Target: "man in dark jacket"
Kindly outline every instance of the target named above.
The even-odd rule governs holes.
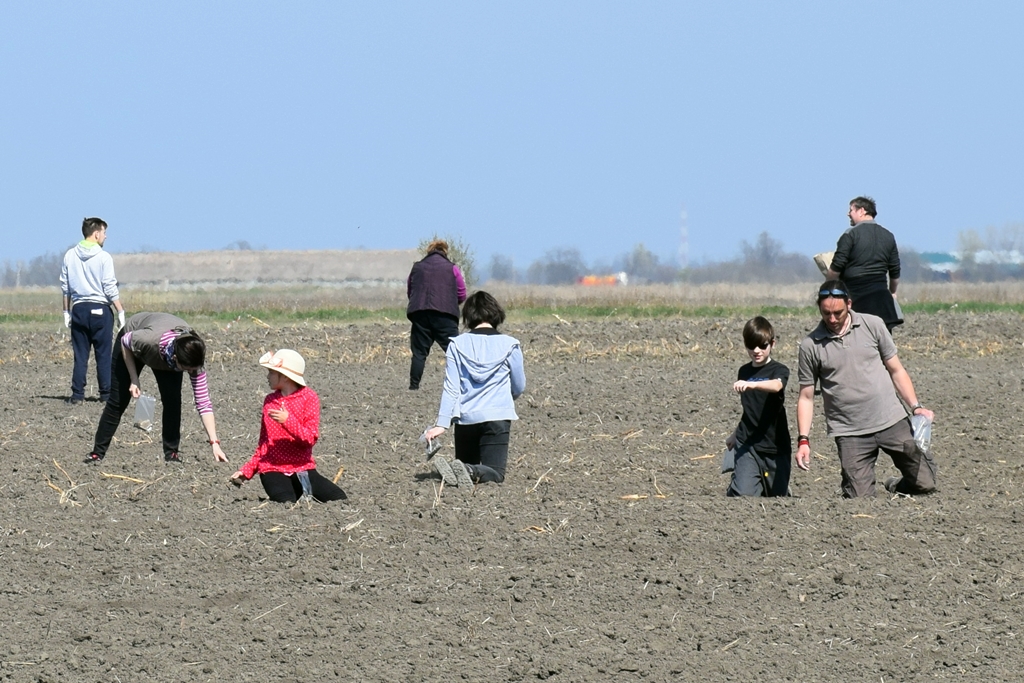
[[[409,300],[407,315],[412,324],[410,342],[412,357],[410,373],[410,390],[418,390],[429,350],[435,341],[446,351],[451,337],[458,335],[459,305],[466,299],[467,293],[464,278],[458,266],[448,259],[448,243],[438,239],[428,245],[427,254],[423,259],[414,264],[407,282],[407,292]]]
[[[854,311],[880,316],[890,333],[895,326],[904,323],[896,302],[896,295],[900,274],[900,259],[895,238],[890,231],[875,222],[876,206],[873,199],[864,196],[851,199],[848,216],[852,227],[839,238],[833,259],[826,275],[826,279],[842,279],[848,287]]]

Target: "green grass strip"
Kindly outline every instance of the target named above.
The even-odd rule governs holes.
[[[778,306],[725,305],[693,306],[659,304],[614,306],[602,304],[598,305],[564,305],[508,307],[509,314],[519,319],[543,319],[555,315],[580,319],[666,319],[678,317],[748,317],[763,315],[771,317],[800,316],[814,317],[817,313],[814,306]],[[225,324],[238,319],[245,321],[254,318],[270,323],[292,323],[314,321],[328,323],[341,323],[380,320],[405,321],[405,310],[401,308],[320,307],[306,310],[299,307],[262,310],[214,310],[205,306],[186,311],[172,312],[191,322],[212,321]],[[1024,303],[1000,303],[964,301],[955,303],[922,302],[903,305],[903,311],[909,315],[919,314],[928,315],[943,313],[962,314],[1010,313],[1024,315]],[[14,313],[0,312],[0,324],[11,325],[50,324],[62,326],[63,322],[60,313]]]

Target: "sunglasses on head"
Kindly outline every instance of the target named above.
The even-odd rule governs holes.
[[[824,289],[819,291],[819,297],[835,297],[848,298],[848,293],[841,289],[837,289]]]
[[[761,344],[759,344],[752,346],[745,346],[748,350],[752,351],[756,349],[763,351],[768,349],[771,345],[774,340]]]

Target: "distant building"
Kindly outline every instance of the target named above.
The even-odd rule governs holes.
[[[960,269],[960,259],[956,256],[950,253],[940,252],[922,252],[919,255],[923,265],[934,272],[943,273],[949,273]]]
[[[919,255],[922,265],[933,272],[945,275],[953,275],[964,269],[965,253],[958,251],[953,252],[921,252]],[[977,265],[992,266],[1019,266],[1024,265],[1024,254],[1017,250],[980,250],[970,254],[970,263]]]

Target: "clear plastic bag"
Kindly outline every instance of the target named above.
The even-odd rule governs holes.
[[[419,438],[419,442],[423,445],[426,458],[428,462],[443,446],[440,438],[429,440],[426,437],[426,433],[432,427],[427,427]]]
[[[304,470],[296,473],[301,485],[303,492],[303,497],[313,498],[313,495],[309,472]]]
[[[148,432],[152,431],[155,415],[155,407],[156,401],[155,397],[146,395],[141,395],[136,401],[134,420],[134,426]]]
[[[914,415],[911,419],[911,423],[914,440],[920,450],[926,454],[930,453],[930,448],[932,432],[932,420],[925,415]]]

